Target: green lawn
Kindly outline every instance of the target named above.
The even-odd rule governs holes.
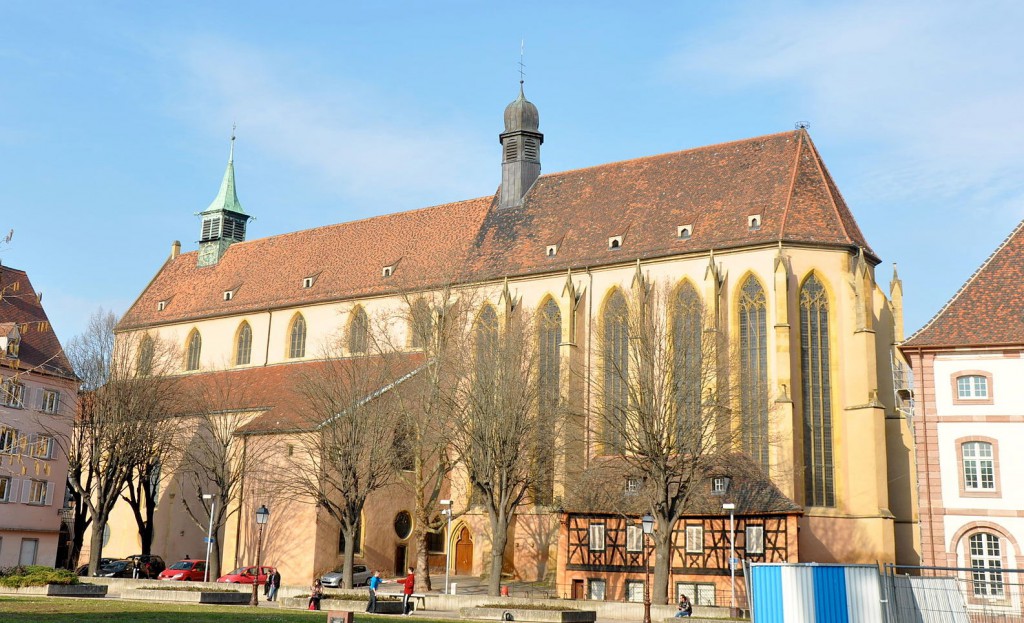
[[[219,606],[153,603],[125,601],[114,599],[83,599],[0,597],[0,621],[7,623],[65,623],[73,621],[77,623],[127,622],[158,623],[277,623],[326,622],[326,611],[316,612],[262,608],[255,609],[247,606]],[[379,623],[403,619],[396,616],[376,616],[357,613],[355,619],[361,623]],[[418,616],[413,619],[416,623],[435,623],[431,620]]]

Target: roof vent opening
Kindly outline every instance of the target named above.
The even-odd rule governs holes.
[[[557,243],[552,245],[547,245],[546,250],[546,257],[555,257],[557,253],[558,249]]]
[[[677,237],[681,239],[688,239],[692,236],[693,226],[691,225],[682,225],[677,227]]]
[[[304,278],[302,282],[302,288],[305,289],[311,288],[314,284],[315,278],[311,276]]]
[[[613,236],[608,239],[608,245],[609,249],[617,249],[621,248],[623,240],[623,236],[619,235],[620,236]]]
[[[394,271],[394,265],[388,266],[383,267],[382,272],[382,277],[387,278],[392,276]]]
[[[167,302],[168,301],[158,301],[157,304],[157,311],[162,311],[166,308]]]
[[[761,216],[762,215],[758,214],[748,216],[748,229],[752,231],[760,229],[761,225]]]
[[[223,292],[223,299],[224,301],[228,301],[232,300],[234,292],[234,291],[231,290],[227,290]]]

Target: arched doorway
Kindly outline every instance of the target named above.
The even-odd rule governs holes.
[[[468,527],[462,526],[458,534],[457,540],[455,544],[455,556],[454,571],[455,575],[471,575],[473,566],[473,544]]]

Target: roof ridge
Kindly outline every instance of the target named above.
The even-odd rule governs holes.
[[[964,292],[976,279],[979,275],[993,260],[1024,228],[1024,220],[1021,220],[1017,225],[1004,239],[997,247],[961,286],[947,302],[936,313],[929,321],[903,342],[904,346],[908,344],[919,336],[933,325],[953,303],[957,301]]]
[[[549,178],[561,175],[622,165],[628,163],[646,160],[653,160],[679,154],[696,152],[733,145],[778,137],[796,132],[791,130],[747,138],[721,142],[697,147],[632,158],[594,165],[575,168],[541,175],[538,179]]]
[[[796,149],[793,164],[792,174],[788,191],[785,205],[783,209],[783,217],[780,225],[779,234],[779,239],[780,243],[784,239],[785,233],[785,229],[791,205],[799,170],[799,162],[803,147],[803,138],[801,136]]]
[[[831,177],[826,168],[821,157],[806,130],[802,129],[797,131],[806,134],[806,140],[814,157],[814,163],[815,167],[822,176],[822,181],[825,182],[825,191],[832,206],[840,228],[848,241],[855,244],[855,239],[848,230],[840,212],[836,199],[831,190],[827,179]]]

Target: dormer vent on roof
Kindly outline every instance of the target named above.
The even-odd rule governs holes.
[[[677,227],[677,237],[680,239],[688,239],[692,236],[693,230],[693,225],[682,225]]]
[[[608,249],[617,249],[621,248],[623,241],[623,235],[609,237],[608,242]]]
[[[303,278],[302,284],[302,288],[305,289],[311,288],[315,282],[315,276],[308,276]]]
[[[748,215],[748,230],[755,231],[760,229],[762,223],[762,219],[760,214]]]
[[[547,245],[546,250],[546,257],[556,257],[558,249],[558,244],[553,244],[551,245]]]
[[[505,130],[499,137],[502,147],[502,180],[499,192],[499,208],[509,208],[521,205],[524,196],[539,176],[541,171],[540,156],[540,146],[543,142],[543,134],[539,132],[539,115],[537,107],[526,99],[521,80],[519,97],[507,106],[504,113],[504,122]]]

